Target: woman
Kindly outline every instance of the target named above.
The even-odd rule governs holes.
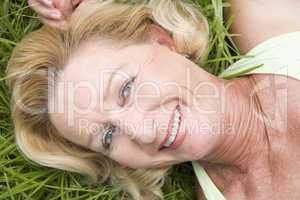
[[[92,176],[113,177],[117,184],[130,192],[135,199],[141,198],[141,194],[158,196],[163,174],[168,166],[190,160],[201,161],[216,185],[228,199],[265,199],[273,195],[283,195],[297,200],[297,179],[299,172],[293,161],[298,159],[297,126],[300,110],[296,100],[300,98],[294,93],[299,86],[297,81],[287,77],[266,75],[253,75],[228,81],[213,76],[200,69],[183,55],[198,58],[205,49],[207,38],[207,29],[205,21],[200,14],[187,5],[176,1],[177,5],[172,1],[152,1],[149,6],[128,6],[107,2],[87,2],[76,9],[64,31],[45,28],[31,35],[16,49],[9,65],[8,72],[11,78],[8,85],[14,90],[13,104],[17,143],[24,154],[31,159],[43,165],[85,173]],[[270,99],[280,108],[287,107],[280,114],[289,113],[288,121],[284,118],[273,118],[269,103]],[[233,2],[233,12],[247,8],[257,9],[259,6],[250,7],[246,1],[238,4]],[[279,81],[281,87],[289,88],[285,96],[271,95],[277,92],[275,87]],[[240,43],[241,47],[246,49],[261,41],[252,39],[253,43]],[[282,169],[292,169],[295,176],[288,176],[282,173]],[[175,22],[183,27],[195,27],[192,31],[172,26]],[[175,13],[178,21],[173,21],[165,13]],[[224,72],[223,77],[234,75],[231,70]],[[262,81],[273,84],[257,88]],[[250,18],[238,17],[236,23]],[[287,97],[289,103],[282,101],[283,97]],[[284,185],[277,184],[284,179]],[[284,128],[275,126],[280,123]],[[172,66],[172,74],[168,73]],[[233,69],[238,70],[237,64]],[[275,35],[268,35],[265,39]]]
[[[197,59],[205,49],[208,35],[207,24],[202,15],[194,8],[179,1],[153,1],[149,4],[128,5],[111,1],[88,1],[77,8],[70,19],[64,31],[44,27],[25,38],[14,51],[8,66],[9,86],[13,92],[12,105],[17,145],[26,157],[42,165],[87,174],[96,181],[100,177],[104,180],[108,177],[116,185],[128,191],[134,199],[141,199],[144,195],[161,196],[160,188],[168,165],[183,160],[191,160],[192,154],[187,157],[183,151],[176,160],[171,150],[168,154],[166,149],[157,156],[159,146],[166,135],[166,130],[171,114],[177,105],[179,92],[189,92],[183,87],[187,81],[184,75],[187,66],[191,69],[189,73],[196,73],[207,79],[216,79],[213,75],[199,73],[198,66],[174,51],[177,51]],[[133,83],[139,85],[138,100],[135,106],[129,106],[132,102],[129,97],[134,98],[131,88]],[[159,97],[167,100],[161,108],[157,107],[160,99],[156,97],[160,85],[156,85],[160,80],[163,85],[163,94]],[[151,125],[154,115],[157,115],[156,119],[160,129],[158,136],[154,138],[154,131]],[[67,95],[68,91],[59,89],[62,85],[74,89],[75,94]],[[177,72],[170,76],[168,65],[172,65]],[[190,80],[194,86],[198,81],[198,75]],[[62,100],[60,93],[66,97],[67,102],[56,102]],[[166,15],[171,12],[175,14],[176,18],[171,18]],[[149,112],[150,107],[156,107],[157,112]],[[64,106],[62,113],[57,105]],[[174,80],[181,80],[176,86]],[[67,76],[74,80],[66,80]],[[106,91],[107,85],[112,86]],[[174,35],[174,41],[169,35]],[[154,65],[163,66],[153,68]],[[152,166],[158,168],[150,170]],[[154,96],[149,98],[145,95]]]

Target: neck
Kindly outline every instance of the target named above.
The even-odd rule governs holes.
[[[263,118],[261,116],[261,111],[259,99],[255,95],[251,95],[253,90],[254,84],[249,78],[245,77],[243,78],[224,82],[221,90],[224,98],[222,98],[221,104],[223,116],[224,116],[220,122],[219,136],[217,137],[217,141],[211,151],[211,152],[206,155],[204,159],[209,161],[231,165],[237,167],[242,171],[247,171],[254,158],[266,151],[265,149],[267,145],[265,144],[267,140],[266,135]]]

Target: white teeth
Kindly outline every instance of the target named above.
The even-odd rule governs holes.
[[[176,138],[176,134],[171,134],[169,139],[172,141],[172,140]]]
[[[179,117],[175,117],[174,120],[175,125],[176,124],[180,121]]]
[[[174,141],[168,140],[164,146],[167,147],[169,147],[173,142]]]
[[[179,122],[178,124],[179,121],[178,122],[173,124],[172,132],[173,131],[177,131],[177,129],[179,125]]]
[[[172,136],[176,137],[177,131],[177,129],[172,129],[172,131],[171,136]]]
[[[169,147],[175,140],[176,136],[177,136],[180,122],[181,118],[180,120],[180,114],[179,110],[176,109],[173,117],[173,122],[172,126],[171,133],[168,139],[164,145],[165,147]]]
[[[172,134],[169,138],[167,142],[167,145],[170,146],[174,141],[176,137],[176,133],[175,135]]]

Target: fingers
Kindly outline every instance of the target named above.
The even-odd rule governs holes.
[[[67,25],[66,21],[62,20],[53,20],[45,18],[40,17],[41,21],[45,24],[54,28],[60,29],[64,30]]]
[[[53,7],[53,3],[52,0],[38,0],[39,2],[45,6],[50,8]]]
[[[56,8],[53,0],[28,0],[28,3],[31,8],[37,13],[40,19],[43,23],[52,27],[60,29],[64,29],[66,26],[66,20],[61,11],[57,8]]]
[[[28,2],[31,8],[42,18],[50,19],[55,20],[60,20],[62,19],[62,15],[60,11],[58,9],[54,8],[54,6],[48,2],[49,3],[44,3],[47,1],[45,0],[29,0]]]
[[[49,8],[53,7],[53,5],[52,0],[28,0],[28,5],[29,3],[30,7],[34,9],[34,7],[37,5],[35,4],[40,4],[46,7],[50,7]]]
[[[73,11],[73,9],[83,1],[84,0],[28,0],[28,3],[31,8],[37,13],[43,23],[53,27],[62,29],[66,26],[66,22],[71,15]]]
[[[68,18],[72,13],[73,11],[73,7],[72,0],[53,0],[53,4],[55,8],[56,8],[60,11],[64,18]]]

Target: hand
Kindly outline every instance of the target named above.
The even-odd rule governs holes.
[[[37,13],[43,23],[52,27],[63,29],[65,28],[68,17],[72,14],[73,10],[84,0],[28,0],[28,3],[31,8]]]

